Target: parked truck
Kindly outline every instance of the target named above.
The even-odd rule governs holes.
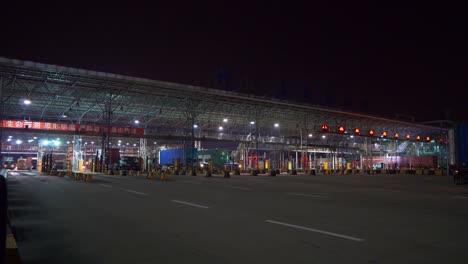
[[[461,123],[456,125],[454,129],[455,149],[455,164],[452,169],[453,178],[454,184],[463,184],[468,182],[468,123]]]
[[[175,166],[178,159],[181,165],[185,165],[185,159],[187,159],[188,164],[191,164],[192,160],[192,151],[193,153],[193,157],[195,157],[193,161],[194,163],[197,162],[197,158],[198,152],[197,148],[193,149],[193,151],[192,150],[192,148],[185,149],[181,148],[176,148],[178,149],[171,149],[161,150],[159,153],[159,164],[163,166]]]

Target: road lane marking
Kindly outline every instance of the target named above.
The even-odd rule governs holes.
[[[126,189],[124,189],[125,191],[136,194],[143,195],[149,195],[146,193],[144,193],[132,190]]]
[[[453,196],[453,198],[458,199],[468,199],[468,196]]]
[[[326,199],[330,197],[324,196],[311,195],[299,193],[286,193],[289,195],[303,196],[307,197],[320,198]]]
[[[365,239],[359,238],[341,234],[336,233],[322,230],[311,228],[301,226],[297,225],[280,222],[272,220],[265,220],[266,222],[276,224],[290,227],[308,231],[313,232],[319,233],[331,236],[333,236],[350,240],[358,242],[362,242],[366,240]]]
[[[192,206],[202,208],[207,209],[210,207],[205,206],[192,203],[182,201],[178,200],[170,200],[173,202],[184,204]]]
[[[252,190],[249,188],[242,187],[232,186],[223,186],[223,187],[236,189],[247,190]]]
[[[113,187],[111,185],[105,184],[100,184],[101,186],[108,187]]]
[[[196,184],[200,185],[202,183],[187,181],[179,181],[182,183]]]

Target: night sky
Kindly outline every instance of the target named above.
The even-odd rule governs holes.
[[[133,1],[133,5],[99,6],[80,3],[74,6],[61,1],[54,5],[32,4],[12,6],[1,5],[1,27],[0,56],[94,70],[256,94],[262,96],[274,97],[394,118],[396,114],[405,120],[415,116],[416,121],[444,119],[468,120],[468,98],[460,95],[467,86],[467,19],[462,6],[436,5],[412,5],[399,6],[388,1],[380,5],[339,5],[335,2],[294,6],[290,1],[279,4],[264,2],[255,4],[233,5],[220,1],[208,4],[183,4],[143,6]]]

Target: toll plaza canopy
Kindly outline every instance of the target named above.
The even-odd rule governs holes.
[[[24,129],[77,134],[88,134],[119,133],[131,137],[176,140],[185,139],[193,134],[195,140],[214,140],[244,142],[256,141],[261,144],[292,146],[304,145],[309,146],[335,146],[358,147],[369,139],[383,137],[387,139],[417,141],[417,135],[421,141],[446,141],[449,133],[446,129],[404,121],[395,120],[287,101],[201,87],[119,75],[114,74],[6,58],[0,57],[0,82],[2,118],[3,130],[15,129],[16,124]],[[345,142],[352,135],[354,145],[349,145]]]

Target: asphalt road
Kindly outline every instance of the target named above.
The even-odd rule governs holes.
[[[8,176],[10,215],[23,263],[277,263],[468,263],[468,186],[456,186],[445,176],[389,175],[255,176],[233,176],[229,179],[218,177],[207,178],[202,176],[170,176],[170,181],[148,180],[143,177],[97,176],[94,183],[86,183],[54,176],[43,176],[27,172],[16,172]]]

